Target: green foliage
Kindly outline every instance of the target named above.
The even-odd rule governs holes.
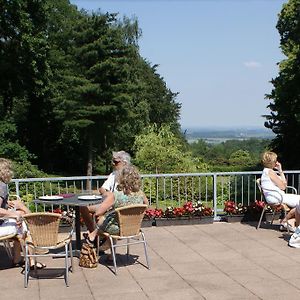
[[[200,159],[194,160],[192,157],[190,152],[185,152],[181,140],[173,133],[168,125],[164,125],[158,128],[156,125],[147,127],[144,134],[137,135],[134,146],[136,150],[135,162],[144,172],[155,173],[174,173],[195,172],[208,171],[208,166]]]
[[[0,157],[4,157],[13,160],[21,162],[23,161],[27,161],[34,158],[34,156],[29,153],[26,148],[21,146],[16,138],[17,134],[17,132],[15,124],[10,121],[0,121]]]
[[[248,140],[228,140],[219,144],[210,144],[201,139],[196,142],[190,144],[190,148],[194,157],[199,157],[210,165],[211,170],[220,172],[222,171],[226,172],[247,170],[260,168],[261,153],[267,149],[270,142],[269,140],[252,138]]]
[[[92,174],[94,166],[106,166],[107,173],[112,150],[123,149],[133,154],[132,146],[136,135],[151,123],[168,124],[180,135],[178,120],[179,116],[180,104],[176,103],[176,94],[169,90],[163,79],[156,71],[156,65],[152,66],[140,56],[138,42],[141,32],[136,19],[118,19],[115,13],[102,14],[99,12],[90,14],[84,11],[79,11],[66,0],[48,0],[42,1],[15,0],[1,2],[0,18],[1,22],[0,43],[0,73],[6,76],[0,76],[0,111],[3,117],[9,116],[11,125],[16,129],[14,141],[9,141],[17,145],[6,145],[1,154],[6,156],[11,151],[11,157],[17,160],[32,160],[26,149],[35,156],[35,162],[41,168],[49,172],[62,173]]]
[[[300,166],[300,159],[298,154],[300,150],[300,84],[300,34],[300,0],[289,0],[283,6],[276,26],[280,35],[280,47],[286,58],[279,63],[279,74],[276,78],[271,80],[274,87],[270,94],[266,95],[266,99],[270,100],[268,107],[270,110],[270,114],[265,116],[266,118],[265,126],[271,129],[276,135],[271,146],[280,156],[285,166],[290,169],[298,169]]]

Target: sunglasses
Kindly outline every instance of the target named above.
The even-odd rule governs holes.
[[[114,165],[118,165],[121,161],[117,160],[112,160],[112,162]]]

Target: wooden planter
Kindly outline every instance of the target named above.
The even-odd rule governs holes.
[[[182,225],[187,225],[206,224],[212,224],[214,219],[213,216],[205,216],[203,217],[199,217],[189,218],[185,217],[175,218],[160,218],[156,219],[156,226],[163,226]]]

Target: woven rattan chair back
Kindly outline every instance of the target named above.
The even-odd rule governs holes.
[[[61,214],[51,213],[33,213],[23,216],[26,223],[31,236],[33,245],[36,247],[49,247],[56,246],[58,239],[58,235],[59,223],[61,218]]]
[[[27,288],[30,269],[29,266],[30,258],[45,257],[65,257],[65,282],[68,287],[68,278],[69,266],[68,257],[71,261],[71,270],[73,271],[72,239],[73,225],[69,233],[63,237],[58,235],[60,221],[62,218],[61,214],[43,212],[41,213],[32,213],[24,215],[23,218],[27,226],[29,233],[25,241],[25,261],[24,284]],[[64,247],[65,252],[58,253],[55,251],[51,251]],[[49,251],[44,252],[36,251],[41,249]],[[28,249],[34,250],[32,252]]]
[[[116,212],[119,224],[120,232],[120,236],[131,236],[138,235],[140,231],[141,225],[144,215],[145,212],[147,208],[147,205],[141,204],[139,205],[132,205],[119,208],[115,210]]]

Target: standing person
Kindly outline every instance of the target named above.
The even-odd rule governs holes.
[[[98,219],[96,229],[88,234],[84,234],[87,243],[93,246],[96,238],[100,232],[106,232],[117,235],[119,234],[119,229],[117,217],[114,209],[120,207],[137,204],[148,204],[148,200],[147,198],[141,189],[141,178],[137,168],[132,165],[125,165],[117,175],[118,187],[118,191],[112,192],[107,192],[107,196],[101,204],[97,208],[95,213]],[[105,240],[107,241],[102,245],[103,250],[109,248],[109,240]],[[111,256],[107,258],[111,261]]]
[[[112,192],[117,191],[117,187],[118,183],[117,184],[116,176],[121,169],[126,166],[131,164],[130,159],[131,161],[131,159],[130,155],[126,152],[122,150],[122,151],[113,152],[112,154],[112,158],[113,172],[109,174],[108,178],[107,178],[103,184],[99,189],[100,194],[104,195],[105,197],[107,192]],[[95,225],[93,219],[91,215],[95,213],[98,206],[99,205],[90,205],[92,206],[84,207],[80,207],[80,209],[81,215],[87,227],[88,231],[92,232],[95,228]]]
[[[300,199],[300,195],[294,194],[289,194],[284,192],[287,186],[287,182],[285,176],[283,172],[281,163],[277,159],[277,154],[270,151],[266,151],[262,156],[262,163],[264,167],[263,172],[261,178],[261,186],[265,197],[267,202],[272,205],[281,204],[281,202],[291,208],[291,209],[284,219],[282,219],[281,223],[285,228],[289,227],[292,232],[294,228],[288,223],[288,219],[293,218],[295,214],[295,208],[299,203]]]
[[[21,224],[20,219],[23,214],[30,213],[29,209],[25,205],[20,199],[13,201],[9,201],[8,183],[11,181],[13,174],[11,161],[0,157],[0,217],[3,218],[0,222],[0,236],[21,233]],[[15,239],[14,243],[13,256],[13,262],[15,266],[21,263],[21,246],[19,241]]]

